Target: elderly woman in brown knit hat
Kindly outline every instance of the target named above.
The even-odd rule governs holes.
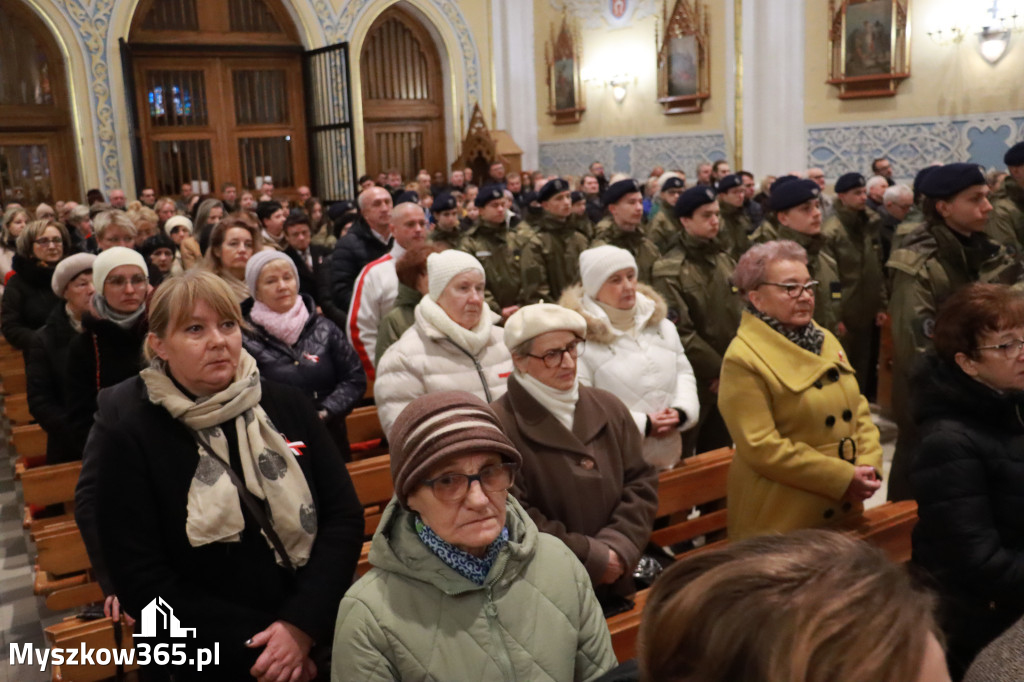
[[[584,568],[561,541],[539,531],[523,508],[508,493],[523,458],[504,434],[493,410],[470,392],[436,392],[413,400],[398,417],[391,430],[391,468],[396,495],[387,508],[373,540],[369,558],[374,568],[349,590],[340,605],[334,641],[332,680],[336,681],[416,679],[460,680],[523,679],[546,681],[594,680],[616,665],[606,624]]]

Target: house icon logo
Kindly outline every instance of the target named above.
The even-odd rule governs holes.
[[[156,597],[147,606],[143,608],[140,620],[142,628],[134,634],[135,638],[155,637],[160,633],[172,638],[196,637],[196,628],[181,628],[178,618],[174,616],[173,608],[160,597]]]

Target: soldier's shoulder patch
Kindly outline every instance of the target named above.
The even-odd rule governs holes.
[[[935,326],[935,322],[934,318],[929,317],[921,319],[922,332],[925,338],[932,339],[934,336]]]
[[[833,281],[829,283],[830,294],[831,300],[842,300],[842,289],[840,281]]]

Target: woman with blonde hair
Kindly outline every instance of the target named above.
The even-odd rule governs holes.
[[[158,226],[159,220],[156,212],[148,207],[142,206],[140,202],[133,202],[125,213],[135,227],[136,231],[135,240],[135,247],[138,248],[149,238],[159,233],[160,231]]]
[[[254,221],[241,214],[237,214],[221,222],[211,231],[210,244],[204,258],[203,268],[224,279],[235,295],[236,301],[240,303],[249,298],[251,294],[245,280],[246,265],[253,254],[260,251],[262,246],[259,230]]]
[[[817,530],[802,530],[783,535],[754,538],[680,560],[664,572],[653,586],[645,607],[638,642],[641,680],[656,682],[950,682],[933,612],[934,599],[916,586],[903,568],[890,562],[878,549],[842,534]]]

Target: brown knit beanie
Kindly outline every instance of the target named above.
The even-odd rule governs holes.
[[[393,424],[389,437],[391,447],[390,464],[395,493],[401,505],[407,509],[407,498],[438,463],[461,455],[485,453],[499,454],[504,461],[522,465],[522,457],[505,434],[495,413],[486,403],[471,393],[459,391],[448,391],[429,394],[417,398],[404,409]]]

